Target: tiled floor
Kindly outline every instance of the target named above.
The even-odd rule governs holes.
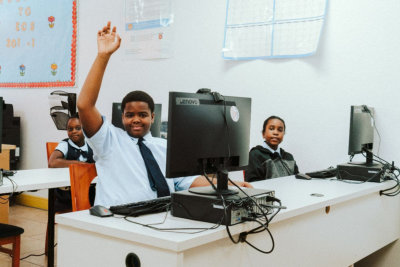
[[[22,258],[31,254],[44,254],[47,220],[47,211],[18,205],[13,205],[10,207],[9,220],[9,224],[20,226],[25,230],[21,238],[21,258]],[[21,261],[21,267],[28,267],[47,266],[47,257],[43,256],[31,256]],[[11,259],[6,253],[0,253],[0,267],[7,267],[11,266]]]

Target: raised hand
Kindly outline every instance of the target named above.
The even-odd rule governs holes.
[[[121,40],[120,36],[116,33],[116,27],[114,26],[111,31],[111,21],[106,24],[108,25],[103,27],[103,29],[98,31],[97,38],[98,50],[98,54],[104,55],[108,55],[109,56],[114,52],[120,47]]]

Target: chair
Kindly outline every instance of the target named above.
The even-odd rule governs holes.
[[[76,211],[88,209],[91,207],[89,199],[89,188],[92,181],[97,175],[95,164],[86,163],[84,164],[72,164],[69,166],[71,186],[72,210]]]
[[[0,224],[0,252],[4,252],[8,254],[12,257],[12,267],[19,267],[20,265],[20,240],[21,235],[24,231],[24,229],[16,226],[5,224]],[[9,249],[1,246],[6,244],[12,244],[12,249]]]
[[[58,145],[60,143],[56,142],[46,142],[47,159],[48,163],[49,161],[49,159],[52,153]]]

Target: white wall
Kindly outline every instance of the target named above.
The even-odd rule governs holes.
[[[326,21],[317,55],[306,58],[244,61],[224,61],[221,57],[226,7],[226,0],[207,0],[199,1],[175,0],[174,44],[175,54],[173,58],[161,60],[133,61],[125,60],[123,54],[124,44],[111,60],[106,73],[98,103],[99,110],[110,118],[112,102],[119,101],[129,91],[139,89],[149,92],[156,101],[163,104],[163,116],[166,120],[168,92],[172,90],[194,92],[199,88],[206,87],[227,95],[250,96],[253,100],[251,130],[251,147],[262,142],[260,130],[265,117],[274,114],[286,119],[287,133],[282,147],[294,154],[301,171],[315,170],[347,161],[347,150],[350,104],[366,104],[375,107],[378,128],[382,137],[380,154],[384,159],[400,162],[400,156],[396,152],[400,149],[398,120],[400,112],[398,101],[400,95],[399,88],[400,37],[398,28],[400,24],[400,2],[396,0],[377,1],[345,0],[330,1]],[[22,138],[21,169],[42,168],[47,166],[45,147],[45,141],[58,141],[66,137],[66,132],[57,131],[49,115],[48,95],[56,89],[15,89],[1,88],[0,93],[8,103],[13,103],[16,116],[21,116]],[[123,34],[123,0],[81,0],[78,4],[78,45],[77,88],[67,88],[66,91],[79,93],[87,73],[96,55],[96,31],[110,19]]]

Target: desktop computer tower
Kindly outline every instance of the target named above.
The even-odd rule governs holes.
[[[258,204],[269,205],[274,204],[268,200],[268,196],[274,196],[274,191],[249,188],[244,188],[244,190],[248,196],[239,191],[238,194],[226,196],[225,195],[226,217],[225,214],[223,203],[220,197],[209,195],[204,195],[192,193],[187,190],[175,192],[171,194],[171,214],[174,216],[188,219],[213,223],[220,223],[223,225],[234,225],[245,221],[244,217],[251,217],[253,212],[260,213],[257,207],[249,197],[255,200]],[[267,209],[265,208],[265,213],[267,213]]]
[[[343,164],[337,165],[337,178],[340,180],[350,180],[374,182],[381,182],[383,175],[383,164],[375,163],[371,165],[360,164],[360,165],[348,163]]]
[[[3,104],[3,114],[2,121],[3,119],[2,132],[2,144],[15,145],[17,149],[10,149],[10,160],[9,162],[11,170],[17,170],[20,157],[21,153],[21,126],[20,117],[14,117],[13,106],[12,104]]]

